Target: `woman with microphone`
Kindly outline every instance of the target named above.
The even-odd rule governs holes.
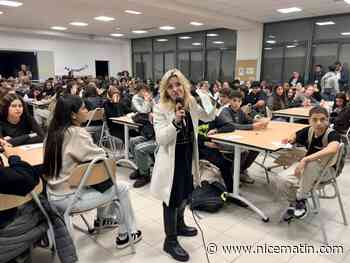
[[[166,237],[164,243],[163,250],[179,261],[189,261],[189,254],[184,250],[178,242],[177,236],[193,236],[197,235],[197,229],[186,225],[184,221],[184,212],[188,199],[194,188],[193,183],[199,184],[199,169],[198,146],[197,140],[198,134],[198,123],[199,119],[205,122],[212,121],[215,117],[215,107],[212,105],[206,105],[207,113],[200,107],[190,93],[191,85],[182,73],[178,69],[174,69],[167,72],[163,77],[160,84],[160,103],[154,107],[154,127],[159,148],[156,158],[151,183],[151,192],[157,198],[163,201],[163,218]]]

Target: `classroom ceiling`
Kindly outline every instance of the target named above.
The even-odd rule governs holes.
[[[234,29],[247,29],[256,27],[257,23],[277,21],[324,15],[350,12],[350,5],[341,0],[122,0],[18,0],[24,4],[18,8],[0,6],[0,28],[9,28],[51,31],[50,26],[59,26],[68,28],[63,33],[68,33],[108,37],[112,33],[119,33],[124,34],[123,38],[134,38],[185,32],[224,27]],[[279,14],[276,9],[298,7],[304,11],[290,14]],[[101,22],[93,19],[97,16],[109,16],[116,19],[110,22]],[[86,27],[71,26],[69,22],[82,22],[89,23]],[[176,30],[166,31],[160,30],[159,26],[175,26]],[[126,14],[124,10],[132,10],[142,12],[140,15]],[[133,34],[132,30],[148,30],[147,34]],[[205,25],[199,26],[189,25],[193,21],[200,22]]]

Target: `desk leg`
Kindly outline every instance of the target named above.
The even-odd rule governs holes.
[[[290,118],[290,123],[294,123],[294,117],[292,115]]]
[[[129,159],[129,127],[126,125],[124,125],[124,158],[117,161],[116,163],[117,165],[121,165],[121,163],[125,163],[132,167],[132,168],[137,169],[137,166],[130,160]]]
[[[245,198],[239,195],[240,172],[241,151],[240,147],[236,145],[234,147],[234,161],[233,182],[234,182],[233,189],[233,194],[229,194],[235,199],[236,199],[249,206],[250,210],[251,209],[261,217],[264,222],[268,222],[269,218],[259,209],[255,206],[249,201]]]

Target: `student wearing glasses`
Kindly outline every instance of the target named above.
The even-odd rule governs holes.
[[[182,261],[189,261],[189,255],[178,242],[177,236],[193,236],[197,235],[197,229],[186,225],[184,221],[184,213],[187,201],[194,188],[193,183],[199,184],[198,135],[198,120],[209,122],[215,118],[215,106],[205,105],[210,111],[205,111],[198,105],[196,101],[191,95],[191,84],[179,70],[174,69],[167,72],[163,77],[160,84],[160,103],[154,107],[154,127],[156,136],[156,140],[159,146],[154,167],[151,184],[151,192],[157,198],[163,201],[163,218],[166,237],[164,243],[163,250],[172,256],[175,260]],[[206,99],[210,102],[210,98]]]

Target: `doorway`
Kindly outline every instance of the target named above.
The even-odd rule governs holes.
[[[95,62],[95,66],[96,76],[97,78],[101,77],[102,78],[109,77],[109,61],[100,60],[96,60]]]

